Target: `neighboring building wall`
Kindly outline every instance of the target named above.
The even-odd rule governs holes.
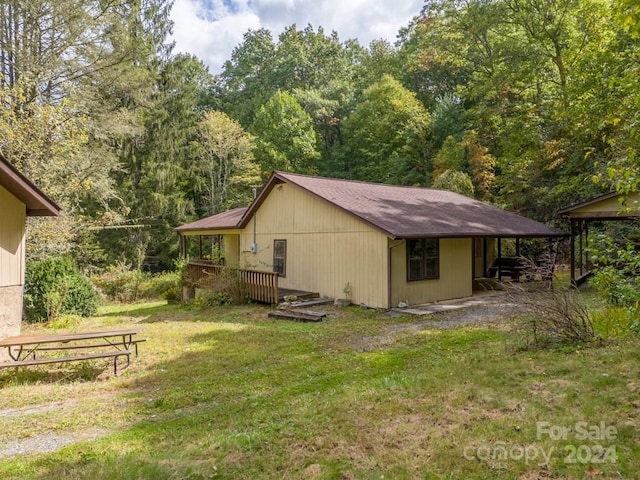
[[[605,216],[610,216],[615,217],[620,211],[624,212],[625,207],[637,210],[640,199],[640,195],[637,193],[630,193],[625,199],[625,203],[621,205],[620,200],[621,196],[617,196],[596,202],[592,204],[576,209],[571,212],[571,216],[578,218],[582,216],[590,217]]]
[[[392,273],[391,284],[392,291],[391,300],[392,306],[397,306],[399,302],[407,302],[411,305],[451,299],[467,297],[472,295],[472,239],[467,238],[463,239],[440,239],[440,254],[439,279],[407,282],[406,242],[389,241],[391,252]]]
[[[273,240],[278,239],[287,240],[286,265],[286,275],[279,279],[279,287],[312,291],[334,298],[344,297],[343,290],[348,281],[351,285],[353,302],[383,308],[387,307],[388,300],[387,277],[387,237],[383,234],[348,214],[292,185],[282,184],[274,188],[256,213],[255,234],[257,253],[253,255],[250,251],[254,238],[254,222],[251,218],[240,237],[240,248],[244,267],[258,270],[273,271]]]
[[[25,205],[0,186],[0,338],[19,334],[22,315],[22,297],[24,278],[24,234],[26,218],[26,209]],[[0,361],[4,359],[4,352],[0,352]]]
[[[22,285],[24,276],[24,235],[26,220],[26,208],[24,204],[17,199],[0,185],[0,286],[9,286]]]

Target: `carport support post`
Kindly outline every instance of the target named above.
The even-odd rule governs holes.
[[[583,224],[583,220],[579,220],[579,236],[580,234],[579,241],[579,271],[581,278],[584,274],[583,269],[584,260],[583,237],[583,230],[584,226]]]
[[[520,255],[520,239],[518,236],[516,239],[516,257],[519,257]]]
[[[570,224],[570,229],[571,233],[570,240],[570,281],[572,286],[576,287],[575,270],[575,242],[576,224],[575,220],[571,219]]]
[[[586,218],[584,221],[585,239],[585,266],[586,272],[591,272],[592,270],[589,247],[589,222]]]

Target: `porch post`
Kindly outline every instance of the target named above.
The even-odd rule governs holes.
[[[198,236],[199,240],[199,259],[202,259],[203,257],[203,250],[202,239],[202,235],[200,235]]]
[[[579,267],[580,277],[582,277],[584,273],[583,270],[583,261],[584,257],[583,242],[583,228],[584,230],[583,219],[579,220],[579,236]]]
[[[485,277],[487,276],[487,238],[483,236],[483,272],[482,276]]]
[[[575,220],[571,219],[570,222],[570,233],[571,231],[570,240],[570,277],[571,285],[575,287],[576,286],[575,269],[575,240],[576,224]]]
[[[502,282],[502,278],[501,251],[501,237],[498,237],[497,241],[498,251],[498,280]]]

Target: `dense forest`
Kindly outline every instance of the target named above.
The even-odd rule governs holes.
[[[640,4],[633,0],[427,0],[412,22],[400,31],[394,45],[381,39],[365,46],[318,27],[291,25],[277,37],[266,29],[248,31],[219,74],[215,75],[195,56],[172,53],[170,20],[171,0],[5,0],[0,7],[0,152],[64,208],[63,218],[30,222],[29,258],[69,252],[86,270],[121,262],[136,267],[170,268],[178,253],[178,241],[171,229],[185,222],[250,202],[253,191],[274,169],[377,182],[452,189],[547,222],[555,210],[577,200],[614,189],[624,193],[637,190],[640,179],[640,82]]]

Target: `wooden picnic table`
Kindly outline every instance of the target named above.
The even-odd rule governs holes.
[[[133,337],[139,333],[139,329],[123,329],[121,330],[83,332],[62,334],[23,336],[14,336],[0,340],[0,348],[5,347],[12,361],[0,364],[0,368],[37,365],[55,363],[60,363],[114,357],[114,374],[117,374],[117,358],[125,355],[129,366],[131,353],[138,354],[137,344],[146,340]],[[80,349],[101,349],[95,353],[81,353],[59,357],[40,357],[41,353],[51,351],[82,350]]]

